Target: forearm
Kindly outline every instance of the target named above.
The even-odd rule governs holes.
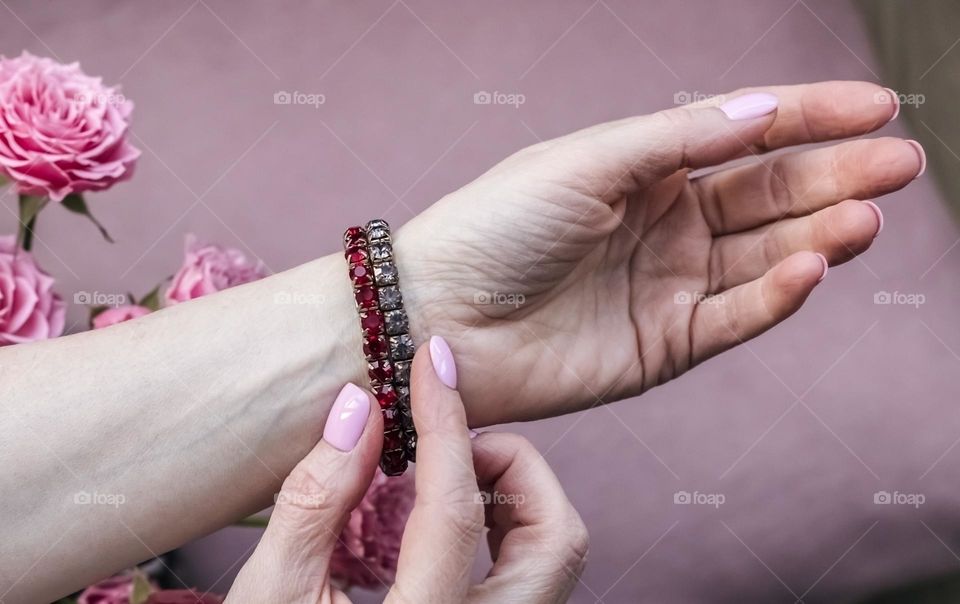
[[[327,411],[339,389],[346,381],[365,382],[360,336],[345,268],[339,256],[329,256],[264,280],[184,304],[112,328],[0,350],[4,396],[0,414],[3,437],[0,442],[2,509],[5,527],[0,546],[0,591],[5,601],[52,599],[110,572],[172,548],[270,504],[281,480],[319,438]]]

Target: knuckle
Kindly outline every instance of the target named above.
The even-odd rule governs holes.
[[[778,263],[785,257],[785,253],[780,241],[775,233],[770,233],[762,237],[760,245],[760,250],[765,266],[770,267],[774,266]]]
[[[338,513],[342,511],[343,503],[338,495],[338,488],[327,479],[321,480],[307,467],[297,466],[286,479],[276,497],[274,514],[283,519],[288,519],[294,521],[301,521],[311,517],[324,516],[330,513]]]
[[[778,156],[768,164],[767,180],[768,198],[778,216],[788,216],[792,214],[796,200],[795,196],[789,184],[789,171],[787,167],[785,156]]]
[[[555,531],[550,541],[546,544],[555,558],[566,570],[574,572],[578,575],[582,572],[589,554],[590,544],[589,534],[585,525],[576,512],[572,510],[563,527]]]
[[[484,508],[478,497],[472,496],[468,498],[460,497],[441,503],[442,510],[440,514],[444,524],[459,535],[463,539],[477,537],[482,531],[485,524]]]
[[[590,544],[590,540],[589,533],[585,525],[578,515],[576,515],[576,521],[571,524],[570,533],[568,537],[568,548],[577,560],[585,560],[589,552]]]

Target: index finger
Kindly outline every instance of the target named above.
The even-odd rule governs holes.
[[[484,498],[489,503],[491,517],[489,539],[495,563],[487,579],[471,591],[478,599],[496,601],[498,592],[507,591],[516,599],[518,589],[529,588],[531,592],[517,601],[565,601],[583,570],[589,544],[586,528],[546,461],[528,441],[516,435],[496,433],[483,433],[473,441],[474,462],[479,484],[489,494]],[[552,593],[543,594],[546,585]]]
[[[750,146],[753,153],[761,153],[785,147],[861,136],[878,129],[896,117],[899,110],[898,98],[891,90],[870,82],[856,81],[828,81],[807,84],[743,88],[724,96],[713,98],[701,104],[710,105],[718,104],[736,97],[755,92],[766,92],[774,95],[780,100],[774,123],[765,131],[760,142]]]
[[[388,601],[417,602],[462,602],[468,589],[471,569],[483,527],[483,510],[479,498],[463,404],[456,389],[455,368],[452,353],[442,338],[433,337],[428,345],[421,346],[414,358],[411,376],[411,404],[417,432],[416,502],[407,523],[401,543],[396,583]]]

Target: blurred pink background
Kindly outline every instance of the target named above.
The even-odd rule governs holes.
[[[397,225],[519,148],[596,122],[664,108],[696,95],[728,92],[740,86],[836,79],[881,80],[854,7],[831,0],[629,2],[624,0],[455,2],[423,1],[233,3],[219,0],[127,2],[11,2],[2,9],[4,55],[26,50],[68,62],[75,60],[135,101],[133,142],[145,151],[133,180],[86,199],[118,241],[108,245],[85,220],[55,207],[41,215],[35,252],[71,302],[76,291],[143,294],[178,267],[185,233],[243,249],[277,272],[337,249],[343,227],[380,215]],[[864,580],[882,583],[889,569],[916,566],[916,575],[956,568],[957,561],[938,539],[956,540],[955,512],[946,504],[953,471],[960,465],[960,416],[951,408],[960,393],[956,304],[960,290],[957,233],[928,176],[880,202],[887,224],[869,254],[832,271],[795,319],[637,400],[512,429],[530,436],[553,466],[590,529],[593,549],[574,602],[691,601],[707,595],[729,598],[747,581],[770,602],[791,601],[811,587],[807,601],[844,599]],[[254,529],[224,529],[184,549],[174,569],[186,583],[225,592],[258,533]],[[916,520],[887,522],[871,496],[883,489],[927,492],[928,506]],[[913,556],[863,568],[858,555],[908,540]],[[923,307],[875,305],[873,295],[884,290],[924,294]],[[721,508],[674,505],[677,491],[725,494]],[[523,94],[520,107],[474,104],[479,91]],[[279,91],[324,95],[322,106],[274,104]],[[1,231],[14,232],[16,200],[6,194]],[[87,310],[73,305],[67,323],[84,330]],[[880,134],[910,136],[896,121]]]

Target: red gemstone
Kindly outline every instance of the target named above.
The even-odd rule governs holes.
[[[388,409],[393,407],[396,403],[398,399],[397,394],[391,385],[383,385],[375,391],[375,395],[382,410],[383,409]]]
[[[368,374],[370,379],[381,384],[387,384],[392,380],[393,374],[393,368],[389,361],[385,360],[380,360],[368,364]]]
[[[383,419],[384,431],[402,430],[402,423],[396,408],[393,408],[385,408],[381,410]]]
[[[354,226],[347,229],[344,235],[344,243],[346,247],[353,247],[363,245],[365,244],[365,234],[362,228],[358,226]]]
[[[363,264],[367,259],[368,255],[365,248],[355,247],[346,248],[345,255],[349,263],[354,264]]]
[[[382,330],[383,322],[382,315],[377,311],[371,310],[361,315],[361,324],[363,329],[367,332],[373,334],[377,334]]]
[[[377,307],[377,292],[375,288],[369,285],[360,287],[355,293],[356,303],[362,308],[371,309]]]
[[[398,430],[388,432],[384,432],[382,450],[385,451],[389,451],[403,448],[403,440],[402,433]]]
[[[356,265],[351,267],[350,274],[352,280],[355,286],[362,286],[372,284],[370,273],[364,265]]]
[[[365,356],[371,359],[377,359],[385,357],[389,348],[386,338],[381,335],[371,335],[364,339],[363,349]]]

